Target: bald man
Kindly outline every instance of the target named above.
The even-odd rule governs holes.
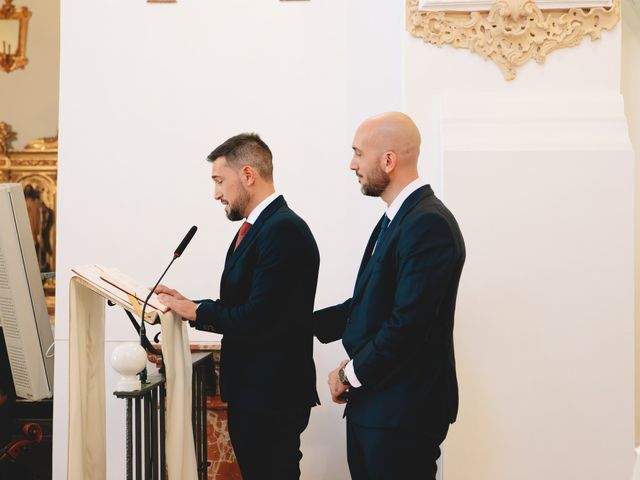
[[[406,115],[394,112],[367,119],[355,132],[350,169],[355,172],[364,195],[382,198],[387,207],[386,212],[375,227],[364,252],[352,297],[343,303],[314,313],[315,335],[324,343],[341,339],[349,357],[330,373],[328,381],[333,401],[346,404],[348,464],[353,479],[435,479],[437,459],[440,455],[440,446],[457,415],[458,395],[453,343],[454,312],[458,285],[465,257],[464,241],[456,221],[451,213],[419,177],[417,165],[420,149],[420,134],[413,121]]]

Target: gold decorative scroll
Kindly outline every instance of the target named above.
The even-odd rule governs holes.
[[[12,142],[16,137],[16,133],[12,129],[10,125],[4,122],[0,121],[0,157],[6,157],[9,150],[10,150]]]
[[[440,47],[446,43],[458,48],[465,48],[495,62],[501,70],[506,80],[513,80],[516,76],[516,69],[533,59],[541,65],[552,51],[575,46],[588,34],[592,40],[600,39],[603,30],[612,30],[620,20],[620,0],[613,0],[612,7],[582,8],[574,8],[567,10],[549,10],[544,12],[531,0],[498,0],[488,12],[428,12],[419,10],[419,0],[407,0],[407,30],[414,36]]]
[[[23,148],[26,150],[51,151],[57,151],[58,147],[58,136],[57,133],[55,137],[45,137],[34,141],[28,144]]]

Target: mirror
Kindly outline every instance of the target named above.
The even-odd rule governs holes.
[[[31,16],[31,12],[25,7],[16,8],[12,3],[12,0],[6,0],[0,9],[0,68],[5,72],[9,73],[17,69],[24,69],[29,60],[26,57],[26,45],[28,21]]]

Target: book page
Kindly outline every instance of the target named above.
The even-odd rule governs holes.
[[[113,298],[124,304],[131,306],[128,296],[129,294],[137,298],[142,304],[149,292],[149,288],[143,287],[126,275],[114,268],[108,268],[95,264],[91,264],[72,268],[72,272],[81,277],[104,293],[107,298]],[[166,306],[162,305],[157,298],[157,295],[153,294],[149,301],[147,308],[149,311],[153,311],[165,313],[169,310]]]
[[[133,296],[139,300],[141,304],[145,301],[150,292],[149,288],[140,284],[130,277],[115,268],[111,268],[103,267],[104,273],[99,277],[103,280],[121,290]],[[156,294],[154,292],[149,299],[148,305],[164,313],[169,309],[160,303]]]

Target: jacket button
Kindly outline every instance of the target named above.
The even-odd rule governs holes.
[[[349,315],[347,318],[347,323],[351,323],[351,318]]]

